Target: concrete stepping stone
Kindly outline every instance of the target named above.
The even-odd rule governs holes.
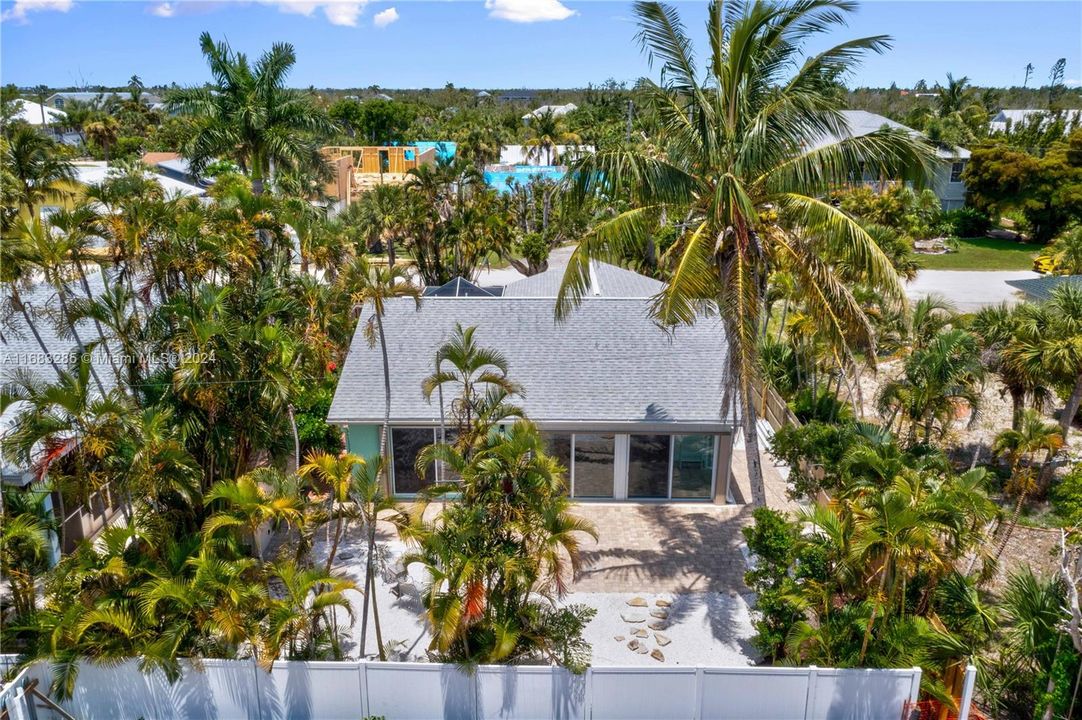
[[[641,644],[636,648],[635,652],[639,654],[646,654],[650,651],[645,644]]]
[[[657,609],[659,610],[651,610],[650,615],[655,618],[662,620],[666,620],[668,617],[668,611]]]
[[[654,620],[648,623],[648,627],[652,630],[663,630],[667,629],[669,625],[666,621],[658,620]]]
[[[647,603],[646,600],[640,597],[635,597],[627,601],[626,605],[633,607],[647,607]]]
[[[614,640],[618,642],[622,642],[625,640],[625,636],[621,635],[614,635]]]
[[[666,599],[658,599],[655,601],[655,605],[660,608],[667,608],[671,606],[672,602]]]
[[[635,637],[640,638],[644,638],[648,637],[648,633],[646,629],[640,628],[636,628],[638,629],[633,630],[631,634]]]
[[[659,646],[666,646],[671,643],[671,639],[667,636],[659,632],[654,633],[655,640]]]
[[[650,656],[654,659],[660,662],[665,662],[665,656],[659,649],[655,649],[650,652]]]
[[[638,639],[633,639],[627,643],[627,648],[633,651],[637,651],[641,644]]]
[[[642,615],[637,613],[622,613],[621,618],[624,622],[632,624],[636,624],[645,622],[646,618]]]

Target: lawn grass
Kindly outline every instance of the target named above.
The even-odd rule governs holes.
[[[957,240],[957,252],[935,255],[917,254],[923,268],[935,270],[1032,270],[1034,258],[1039,251],[1039,247],[1010,240],[987,238],[968,238]]]

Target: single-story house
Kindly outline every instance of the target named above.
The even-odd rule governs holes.
[[[718,318],[704,318],[691,327],[660,328],[650,314],[650,298],[662,288],[659,282],[613,266],[594,262],[590,288],[580,306],[561,322],[555,320],[556,293],[563,270],[556,269],[506,285],[502,295],[435,295],[424,298],[419,309],[408,299],[388,301],[384,323],[391,379],[390,492],[408,498],[442,475],[439,467],[421,477],[414,466],[419,451],[437,440],[448,416],[451,397],[424,399],[421,382],[434,371],[434,357],[438,347],[450,338],[456,324],[477,327],[475,339],[480,346],[499,350],[507,359],[509,377],[524,387],[524,395],[515,400],[546,435],[550,451],[567,470],[570,495],[579,500],[733,502],[729,479],[734,417],[726,400],[726,343]],[[365,457],[377,456],[385,403],[382,356],[357,329],[328,416],[328,422],[342,426],[349,451]]]
[[[183,196],[181,197],[202,196],[206,194],[206,189],[165,174],[147,171],[147,178],[152,179],[158,183],[167,197]],[[101,183],[115,171],[105,161],[76,162],[74,165],[77,183],[85,186]]]
[[[44,99],[46,104],[57,109],[63,109],[66,102],[75,101],[89,103],[100,106],[114,98],[126,99],[130,98],[130,94],[126,92],[104,91],[97,92],[93,91],[76,91],[72,92],[57,92]],[[153,93],[141,92],[141,102],[156,109],[164,106],[161,98]]]
[[[939,199],[943,210],[951,210],[964,207],[966,198],[966,188],[961,176],[971,155],[970,151],[960,147],[949,149],[937,147],[936,152],[939,161],[931,181],[930,187]],[[809,144],[812,149],[829,145],[840,141],[848,137],[862,137],[885,127],[902,130],[918,136],[917,131],[881,115],[862,110],[845,110],[841,112],[850,131],[845,135],[834,137],[823,137]],[[883,180],[869,172],[864,177],[864,182],[873,183]]]
[[[1047,109],[1040,109],[1029,108],[1025,109],[1002,109],[989,121],[989,131],[994,132],[1005,132],[1012,128],[1016,129],[1029,123],[1033,117],[1042,118],[1042,125],[1054,118],[1054,113]],[[1067,110],[1062,113],[1067,121],[1068,128],[1075,127],[1082,125],[1082,111],[1076,110]]]
[[[1082,288],[1082,275],[1045,275],[1035,278],[1004,281],[1009,285],[1021,291],[1027,301],[1042,302],[1050,298],[1054,290],[1065,285],[1072,285]]]
[[[554,117],[562,117],[578,109],[577,105],[570,103],[559,105],[543,105],[522,116],[522,120],[527,123],[550,112]]]
[[[521,145],[503,145],[501,149],[500,159],[498,165],[509,166],[549,166],[549,153],[542,149],[539,153],[535,147]],[[594,145],[554,145],[551,155],[552,162],[559,165],[568,165],[581,156],[595,152]]]
[[[66,122],[67,116],[65,112],[25,99],[19,99],[14,101],[17,105],[17,110],[13,117],[14,120],[22,121],[34,126],[43,126],[43,116],[45,125],[61,125]]]

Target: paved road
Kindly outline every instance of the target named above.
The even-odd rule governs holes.
[[[915,279],[906,286],[906,294],[913,301],[932,293],[937,293],[947,298],[962,312],[973,312],[985,306],[1008,302],[1014,303],[1021,299],[1019,292],[1006,284],[1007,280],[1026,279],[1040,277],[1037,273],[1030,271],[968,271],[922,270]]]

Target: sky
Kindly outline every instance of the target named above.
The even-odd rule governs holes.
[[[254,57],[275,42],[292,42],[299,58],[289,81],[293,86],[414,88],[441,87],[448,83],[471,88],[538,88],[579,87],[612,79],[630,82],[651,72],[636,43],[631,3],[614,1],[528,0],[357,1],[351,0],[185,0],[145,2],[141,0],[0,0],[0,82],[22,86],[123,85],[136,73],[146,85],[199,84],[210,79],[197,45],[203,30]],[[1076,87],[1082,77],[1082,0],[933,2],[929,0],[872,0],[861,3],[846,27],[828,37],[832,43],[866,35],[891,34],[894,48],[883,56],[871,56],[847,83],[851,86],[911,86],[921,79],[944,82],[947,71],[979,85],[1021,85],[1027,62],[1036,67],[1030,85],[1046,82],[1050,66],[1060,57],[1067,58],[1066,80]],[[688,0],[677,3],[704,62],[706,2]]]

